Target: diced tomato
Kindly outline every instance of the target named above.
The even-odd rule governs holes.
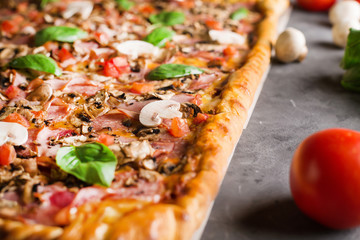
[[[211,29],[218,30],[222,30],[221,24],[217,21],[212,19],[207,19],[206,21],[205,19],[205,24]]]
[[[28,3],[26,2],[21,2],[23,3],[18,3],[16,7],[17,11],[17,12],[21,13],[25,13],[27,11],[28,7]]]
[[[13,114],[9,114],[5,119],[2,120],[5,122],[12,122],[17,123],[27,128],[30,126],[30,125],[27,119],[23,116],[17,113],[11,113]]]
[[[14,34],[18,32],[19,30],[19,26],[16,22],[8,20],[6,20],[1,23],[1,28],[2,32],[4,32],[10,34]]]
[[[172,43],[168,41],[165,43],[165,48],[167,49],[171,48],[175,48],[175,45]]]
[[[110,134],[102,133],[101,133],[97,141],[98,142],[103,144],[107,146],[114,144],[114,136],[108,135]]]
[[[39,78],[36,78],[32,80],[27,87],[28,92],[29,91],[32,91],[36,89],[38,87],[43,83],[43,80]]]
[[[12,19],[12,22],[18,25],[20,24],[25,20],[23,16],[19,15],[15,15]]]
[[[74,58],[72,54],[65,48],[60,48],[62,49],[57,52],[58,58],[60,62],[64,62],[69,59]]]
[[[134,82],[130,90],[133,93],[141,94],[150,92],[154,90],[154,85],[150,83],[144,83]]]
[[[94,33],[95,39],[96,41],[102,45],[107,45],[109,42],[109,37],[106,33],[102,32],[96,32]]]
[[[195,124],[199,124],[206,121],[209,117],[207,114],[199,113],[198,113],[196,117],[195,117],[193,121]]]
[[[195,5],[195,4],[194,0],[177,0],[177,2],[176,0],[177,4],[184,8],[189,9],[194,7]]]
[[[8,165],[13,162],[16,158],[16,153],[15,149],[12,145],[8,144],[2,144],[4,145],[0,146],[0,165]]]
[[[169,132],[172,136],[177,137],[179,138],[184,136],[190,132],[190,130],[187,122],[186,119],[177,118],[177,117],[173,119],[172,118],[171,127],[169,130]]]
[[[105,62],[104,67],[104,75],[111,77],[118,77],[123,73],[129,72],[130,70],[130,68],[126,58],[124,57],[115,57]]]
[[[5,94],[9,99],[13,99],[18,96],[22,96],[25,97],[25,92],[23,92],[20,88],[13,85],[12,85],[10,86],[9,86],[5,92]]]
[[[37,119],[44,119],[45,115],[45,112],[43,111],[32,111],[30,112],[34,114],[34,118]]]
[[[147,13],[151,14],[151,13],[155,12],[154,6],[153,8],[152,6],[147,4],[147,5],[142,6],[139,10],[141,13]]]
[[[230,46],[226,47],[223,51],[223,54],[226,56],[230,56],[230,57],[236,54],[237,50],[236,48],[232,46]]]
[[[190,102],[199,106],[202,104],[202,98],[200,94],[196,94],[194,98],[194,100],[193,98]]]

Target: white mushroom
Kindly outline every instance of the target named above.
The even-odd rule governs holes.
[[[123,151],[126,157],[131,159],[134,160],[140,160],[145,159],[145,158],[150,156],[154,153],[154,149],[151,147],[150,143],[146,140],[142,141],[134,141],[128,144],[122,148]]]
[[[360,28],[360,24],[358,20],[350,20],[348,21],[338,22],[333,26],[332,31],[333,40],[336,45],[340,47],[345,47],[347,43],[347,39],[351,28],[359,30]]]
[[[167,119],[171,119],[177,117],[181,118],[183,114],[179,111],[180,107],[180,103],[177,102],[173,100],[158,100],[160,101],[155,101],[148,104],[144,106],[140,112],[140,113],[139,119],[142,125],[149,127],[155,127],[161,124],[163,118]]]
[[[120,43],[114,43],[113,46],[119,53],[127,55],[132,59],[136,59],[140,56],[154,56],[156,57],[159,53],[159,48],[147,42],[139,40],[131,40]]]
[[[355,20],[359,21],[360,19],[360,5],[358,2],[354,1],[339,1],[330,9],[329,14],[329,18],[331,23],[334,24],[344,21],[351,20]]]
[[[225,30],[210,30],[209,33],[210,38],[214,41],[216,41],[221,44],[243,44],[246,42],[246,38],[243,36],[237,33],[231,31]]]
[[[16,145],[20,145],[25,144],[28,138],[28,133],[27,129],[23,126],[17,123],[7,122],[0,122],[0,146],[6,143],[8,143]]]
[[[306,40],[304,34],[300,31],[294,28],[287,28],[284,32],[280,34],[276,42],[275,49],[276,55],[279,60],[283,62],[287,63],[295,61],[301,61],[306,57],[308,50],[306,46]]]
[[[70,18],[76,14],[80,14],[81,18],[85,20],[88,19],[92,12],[94,4],[90,1],[76,1],[69,4],[68,4],[67,8],[62,14],[65,19],[66,19]]]

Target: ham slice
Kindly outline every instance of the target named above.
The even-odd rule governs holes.
[[[57,128],[59,129],[51,129],[47,127],[43,127],[37,134],[36,140],[37,144],[36,148],[37,150],[38,156],[55,157],[57,152],[60,147],[60,145],[51,146],[48,144],[51,137],[52,138],[56,138],[60,139],[60,138],[72,136],[73,132],[73,130],[67,129]]]
[[[19,87],[19,85],[27,85],[28,81],[27,83],[26,77],[22,75],[18,72],[14,70],[12,71],[14,75],[13,76],[12,85],[17,86],[15,87]]]
[[[125,128],[127,127],[123,126],[122,121],[127,118],[124,114],[120,113],[116,114],[108,114],[100,116],[93,120],[92,126],[96,132],[97,131],[98,131],[105,128],[111,128],[111,130],[116,130],[127,129]]]
[[[193,90],[197,90],[204,89],[208,87],[215,81],[221,78],[222,77],[218,74],[204,74],[200,75],[199,79],[195,80],[193,80],[192,84],[191,84],[189,89]]]
[[[166,154],[172,152],[175,146],[175,143],[173,142],[152,142],[151,145],[155,151],[153,155],[153,157],[157,157],[163,154]]]
[[[71,113],[69,105],[59,98],[54,98],[46,104],[48,105],[44,107],[45,111],[46,111],[47,115],[46,119],[54,122],[58,122],[63,120]]]

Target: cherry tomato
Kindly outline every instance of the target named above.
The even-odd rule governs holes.
[[[303,8],[310,11],[325,11],[329,9],[336,1],[337,0],[297,0],[298,4]]]
[[[346,129],[328,129],[314,134],[305,139],[299,146],[294,155],[290,171],[290,186],[293,197],[299,208],[306,214],[320,223],[331,228],[340,229],[344,229],[354,227],[360,225],[360,132]]]
[[[131,69],[130,68],[126,58],[122,57],[115,57],[105,62],[104,67],[104,73],[106,76],[113,77],[117,77],[121,76],[122,73],[127,72]]]
[[[134,82],[130,90],[131,92],[139,94],[147,93],[154,90],[154,85],[150,83],[144,83]]]
[[[60,62],[64,62],[69,59],[74,58],[72,54],[65,48],[60,48],[62,49],[58,51],[57,54],[58,58]]]
[[[17,123],[27,128],[30,126],[30,125],[27,119],[23,116],[17,113],[11,113],[13,114],[9,114],[5,119],[2,120],[5,122],[12,122]]]
[[[15,149],[12,145],[8,144],[4,144],[0,146],[0,165],[8,165],[14,161],[16,157],[16,153]]]
[[[223,51],[223,54],[226,56],[230,56],[230,57],[236,54],[237,50],[236,48],[232,46],[230,46],[226,47]]]
[[[14,21],[6,20],[1,23],[1,29],[2,31],[10,34],[14,34],[18,32],[19,30],[19,25]]]
[[[199,124],[206,121],[207,120],[209,116],[207,114],[199,113],[198,113],[196,117],[195,117],[193,121],[195,124]]]
[[[114,136],[108,135],[110,134],[102,133],[101,133],[97,141],[98,142],[103,144],[107,146],[114,144]]]
[[[205,24],[210,28],[216,30],[222,30],[221,24],[217,21],[212,19],[207,19],[206,21],[205,19]]]
[[[177,118],[173,118],[171,123],[171,127],[169,130],[169,132],[172,136],[177,137],[182,137],[189,133],[190,131],[189,127],[186,120],[176,117]]]

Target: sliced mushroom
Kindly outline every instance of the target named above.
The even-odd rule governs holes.
[[[6,143],[8,143],[16,145],[20,145],[25,144],[28,138],[28,133],[27,129],[23,126],[17,123],[7,122],[0,122],[0,146]]]
[[[210,30],[209,33],[210,38],[214,41],[216,41],[221,44],[237,44],[241,45],[246,43],[246,37],[234,32],[226,30]]]
[[[172,100],[158,100],[160,101],[155,101],[148,104],[144,106],[140,112],[140,114],[139,119],[142,125],[149,127],[155,127],[161,124],[163,118],[167,119],[171,119],[177,117],[181,118],[183,114],[179,111],[180,107],[180,103],[177,102]]]
[[[143,140],[145,141],[134,141],[123,147],[122,149],[126,157],[129,158],[133,160],[141,160],[146,158],[152,155],[154,151],[150,144],[147,140]]]
[[[147,42],[139,40],[130,40],[120,43],[114,43],[113,46],[119,53],[127,55],[132,59],[136,59],[140,56],[154,56],[156,57],[159,53],[160,49],[157,47]]]
[[[45,83],[42,84],[27,96],[27,100],[32,101],[46,102],[47,101],[50,99],[53,93],[53,90],[49,84]]]
[[[76,14],[80,14],[81,18],[85,20],[88,19],[92,12],[93,8],[93,3],[90,1],[75,1],[77,2],[72,2],[69,4],[68,5],[66,10],[62,14],[65,19],[66,19],[70,18]]]

